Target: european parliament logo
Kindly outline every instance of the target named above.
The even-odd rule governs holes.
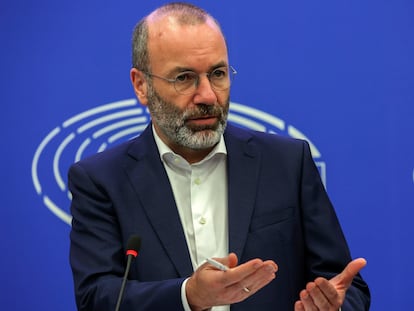
[[[71,196],[66,181],[66,174],[71,164],[87,156],[104,150],[138,135],[144,130],[150,119],[147,109],[138,104],[137,99],[127,99],[120,101],[106,104],[80,113],[70,118],[52,130],[43,139],[37,148],[33,157],[31,171],[34,188],[46,207],[61,220],[70,225],[72,218],[69,211]],[[326,164],[321,159],[321,154],[314,144],[300,131],[295,127],[272,115],[254,108],[237,103],[231,101],[228,121],[238,126],[260,131],[303,139],[309,142],[313,158],[319,170],[323,182],[326,187]]]

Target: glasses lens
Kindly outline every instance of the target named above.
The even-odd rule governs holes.
[[[232,67],[223,66],[215,69],[214,71],[210,72],[207,76],[213,89],[221,91],[229,88],[236,72],[234,68]],[[190,94],[194,92],[198,86],[199,82],[199,76],[196,72],[188,71],[179,74],[175,77],[174,82],[174,86],[177,92],[183,94]]]
[[[229,75],[229,68],[227,67],[221,67],[216,69],[209,74],[209,79],[211,84],[214,89],[219,90],[225,90],[229,88],[230,86],[231,81],[231,77]]]
[[[196,73],[192,72],[188,71],[190,72],[185,72],[181,73],[175,77],[174,86],[177,91],[178,92],[184,94],[190,93],[194,91],[198,81],[198,76]]]

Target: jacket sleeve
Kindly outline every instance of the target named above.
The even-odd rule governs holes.
[[[70,238],[70,262],[73,274],[76,300],[78,310],[98,311],[114,310],[120,289],[126,263],[124,249],[127,237],[123,237],[113,204],[104,187],[92,174],[88,174],[82,164],[73,164],[69,171],[69,188],[72,195],[71,212],[73,217]],[[139,281],[139,277],[128,281],[121,306],[121,310],[183,310],[181,298],[181,286],[184,279],[176,278],[146,282]]]
[[[351,254],[335,212],[320,178],[318,171],[312,158],[308,143],[303,142],[303,157],[301,195],[302,206],[301,211],[305,245],[306,280],[311,281],[320,276],[330,279],[345,268],[346,264],[351,261]],[[347,292],[344,303],[342,307],[342,311],[361,311],[369,309],[370,301],[370,293],[367,285],[359,274],[354,279],[350,287]]]

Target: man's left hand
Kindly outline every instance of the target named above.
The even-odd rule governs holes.
[[[366,260],[363,258],[359,258],[350,262],[341,273],[329,280],[321,277],[315,279],[314,281],[307,284],[305,289],[300,292],[300,299],[295,304],[295,311],[337,311],[343,303],[347,289],[350,287],[353,279],[366,264]]]

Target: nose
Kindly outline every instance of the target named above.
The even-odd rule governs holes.
[[[199,79],[200,79],[198,84],[194,98],[194,99],[196,103],[211,104],[216,104],[217,102],[217,96],[213,88],[212,87],[207,75],[201,75]]]

